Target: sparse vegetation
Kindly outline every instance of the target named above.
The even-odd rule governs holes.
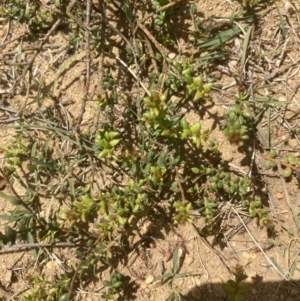
[[[7,87],[7,97],[14,98],[17,90],[24,95],[20,109],[12,118],[14,135],[3,149],[3,162],[0,176],[7,189],[0,194],[14,208],[1,217],[6,224],[0,235],[0,244],[7,247],[20,243],[40,244],[45,243],[70,242],[74,248],[74,261],[52,278],[37,272],[27,277],[28,289],[20,295],[21,300],[72,301],[78,289],[83,289],[92,282],[101,279],[103,286],[99,295],[103,300],[114,300],[126,293],[128,282],[120,270],[119,264],[125,264],[130,250],[129,241],[140,232],[140,220],[152,220],[156,211],[164,207],[164,220],[168,227],[195,223],[194,214],[205,223],[199,231],[202,237],[224,233],[229,228],[225,221],[229,219],[233,207],[246,216],[257,219],[257,225],[275,235],[276,219],[261,197],[261,186],[251,174],[254,163],[247,160],[263,141],[257,140],[258,124],[267,123],[267,142],[270,143],[271,114],[288,103],[270,97],[261,97],[260,90],[267,89],[267,79],[254,88],[244,74],[249,71],[251,52],[248,48],[256,32],[259,18],[268,13],[267,1],[239,1],[242,5],[221,23],[213,17],[208,20],[198,19],[195,5],[178,0],[138,1],[46,1],[4,1],[0,5],[0,17],[15,24],[25,24],[28,46],[36,40],[41,41],[29,58],[24,55],[19,56],[18,66],[3,79],[3,86]],[[203,123],[203,116],[218,102],[214,92],[223,88],[216,78],[217,66],[228,65],[234,38],[243,44],[235,64],[237,91],[236,95],[230,94],[231,100],[224,113],[215,118],[215,124],[208,129]],[[76,68],[71,64],[78,57],[85,62],[83,93],[79,110],[73,112],[63,105],[63,96],[58,86],[68,68]],[[288,151],[281,151],[269,145],[262,154],[265,169],[276,171],[282,166],[281,175],[288,180],[296,179],[300,172],[300,159]],[[64,33],[64,61],[56,68],[53,59],[44,75],[35,64],[53,34]],[[236,172],[223,157],[223,149],[213,134],[217,127],[222,131],[228,142],[244,152],[250,172],[246,173]],[[176,246],[172,251],[173,265],[170,272],[162,273],[153,280],[173,289],[166,301],[185,300],[183,295],[173,287],[173,280],[190,276],[190,272],[180,273],[179,250],[184,253],[186,249]],[[246,278],[243,268],[237,266],[232,272],[235,280],[230,280],[222,287],[231,300],[244,300],[250,288],[242,283]],[[187,49],[202,50],[195,55],[173,55],[178,43],[177,33],[192,37],[193,43],[186,39]],[[183,21],[189,17],[194,30],[175,28],[176,21]],[[47,252],[42,256],[35,253],[37,270],[42,271]],[[299,128],[289,127],[288,134],[298,140]],[[92,91],[92,73],[99,69],[98,82]],[[96,275],[106,270],[110,274],[109,281]],[[104,61],[105,55],[118,65],[118,72],[114,71],[115,66]],[[50,68],[55,69],[54,80],[46,78]],[[92,118],[87,120],[84,113],[92,109]],[[262,59],[254,54],[251,63]],[[182,14],[176,10],[176,5],[181,5]],[[196,120],[189,117],[190,112],[196,115]],[[8,70],[4,63],[1,73]],[[298,216],[292,213],[297,225]]]

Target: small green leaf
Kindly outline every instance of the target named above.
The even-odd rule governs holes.
[[[300,231],[300,224],[297,212],[295,210],[292,206],[291,209],[294,221],[296,226],[297,232],[298,235]]]
[[[111,152],[109,150],[105,149],[101,151],[98,157],[99,158],[103,158],[107,157],[107,155]]]
[[[212,209],[210,208],[214,208],[218,206],[216,203],[213,203],[211,202],[207,204],[206,207]]]
[[[193,173],[198,174],[200,173],[200,169],[195,167],[194,167],[191,169]]]
[[[110,282],[106,280],[103,281],[104,286],[110,287],[111,286],[111,282]]]
[[[69,295],[70,294],[66,293],[62,295],[61,295],[58,301],[69,301]]]
[[[121,281],[116,281],[118,282],[114,282],[113,285],[114,288],[120,288],[123,284],[123,282]]]
[[[190,129],[191,131],[194,135],[198,135],[200,134],[201,126],[199,122],[198,122],[194,124],[193,124]]]
[[[125,225],[125,221],[123,220],[121,216],[117,215],[116,218],[117,216],[117,220],[121,226],[124,226]]]
[[[203,99],[203,92],[198,89],[195,94],[193,100],[195,102],[201,99],[202,97]]]
[[[166,168],[165,163],[166,156],[163,152],[159,157],[157,163],[158,167],[163,169]]]
[[[173,265],[172,270],[173,274],[176,274],[178,267],[178,249],[180,249],[176,246],[173,251]]]
[[[113,147],[115,147],[120,141],[120,139],[113,139],[115,140],[112,140],[108,143]]]
[[[176,297],[176,293],[173,291],[165,301],[173,301],[177,299],[175,299]]]
[[[16,197],[11,196],[7,195],[0,191],[0,197],[1,197],[8,201],[13,205],[17,206],[21,204],[22,202]]]
[[[153,282],[159,281],[160,280],[167,279],[173,276],[173,274],[171,273],[166,273],[164,274],[159,276],[154,279]]]
[[[226,282],[228,283],[223,283],[222,285],[223,289],[227,295],[228,294],[230,296],[232,296],[235,292],[235,288],[230,285],[230,283]]]
[[[270,259],[272,263],[273,263],[280,275],[281,276],[285,274],[277,263],[277,262],[272,256]]]
[[[108,133],[108,135],[110,138],[114,138],[119,135],[119,132],[112,131]]]
[[[283,177],[287,178],[291,176],[292,172],[292,169],[290,168],[286,168],[283,173]]]

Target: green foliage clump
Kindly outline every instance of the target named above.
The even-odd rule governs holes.
[[[172,8],[171,8],[160,11],[155,17],[154,20],[155,29],[157,32],[156,37],[159,42],[166,46],[170,46],[174,44],[170,34],[170,30],[171,26],[170,21],[170,17],[172,10]],[[170,0],[156,0],[152,1],[152,4],[155,9],[158,9],[167,4],[171,2]]]
[[[119,136],[119,132],[115,131],[110,131],[108,127],[104,125],[98,132],[95,138],[95,142],[98,147],[99,147],[100,151],[99,155],[97,156],[101,159],[105,159],[109,162],[115,161],[118,159],[117,158],[114,153],[115,153],[115,147],[120,143],[121,139],[117,138]]]
[[[27,24],[29,29],[33,33],[41,32],[48,29],[54,24],[55,16],[53,11],[46,9],[42,6],[40,1],[31,0],[27,1],[21,0],[14,0],[10,1],[4,0],[0,6],[0,17],[8,18],[9,19],[18,21],[18,22]]]
[[[224,130],[223,131],[225,136],[226,136],[230,143],[235,144],[241,147],[249,138],[249,133],[253,130],[253,126],[254,120],[251,113],[248,108],[243,107],[249,96],[245,95],[236,99],[236,103],[229,112],[225,114],[224,118],[226,119],[224,126]]]
[[[120,292],[121,291],[122,291],[124,284],[124,279],[125,277],[121,274],[116,272],[111,274],[109,282],[108,280],[104,280],[103,283],[108,289],[108,291],[100,297],[107,299],[105,300],[111,300],[115,299],[115,294]]]
[[[283,177],[287,178],[287,179],[291,177],[293,173],[293,170],[297,170],[300,166],[300,158],[295,157],[295,156],[291,154],[289,155],[283,156],[279,159],[280,158],[276,159],[283,164],[284,168],[282,174]],[[263,154],[266,156],[265,164],[265,168],[268,170],[269,169],[277,170],[277,163],[275,159],[276,155],[277,157],[277,152],[274,150],[272,150]]]
[[[33,301],[37,300],[46,301],[65,301],[69,300],[68,287],[69,289],[70,281],[73,273],[66,273],[54,279],[47,278],[46,276],[40,275],[34,275],[27,277],[27,280],[31,286],[30,290],[22,294],[25,301]]]
[[[120,83],[123,75],[121,68],[118,77],[114,77],[103,60],[100,91],[95,100],[101,119],[92,131],[85,126],[72,127],[72,121],[68,120],[69,125],[48,119],[47,115],[42,115],[42,120],[22,116],[17,125],[18,133],[5,150],[3,174],[11,185],[19,184],[25,192],[20,195],[9,196],[0,191],[0,195],[16,207],[8,216],[3,216],[7,222],[4,233],[0,233],[0,244],[13,244],[19,240],[32,243],[47,241],[76,241],[76,258],[81,262],[64,275],[51,280],[43,276],[33,276],[28,280],[32,288],[23,295],[26,301],[37,300],[69,300],[74,292],[69,292],[70,285],[83,285],[88,277],[99,271],[99,263],[112,267],[117,256],[113,253],[124,248],[120,244],[128,238],[132,230],[138,230],[136,221],[141,218],[150,218],[150,213],[166,202],[170,207],[170,216],[165,216],[176,225],[193,222],[192,209],[200,213],[205,222],[205,232],[211,233],[220,226],[220,221],[232,205],[239,205],[252,217],[258,217],[260,227],[272,227],[272,221],[267,210],[263,208],[261,202],[253,200],[253,184],[250,179],[234,175],[229,170],[227,163],[223,162],[218,142],[211,140],[211,129],[205,129],[200,110],[205,110],[207,105],[211,105],[213,83],[206,78],[203,68],[204,64],[193,58],[171,62],[164,56],[164,62],[168,68],[159,75],[153,74],[148,77],[150,84],[144,96],[141,89],[131,89],[139,95],[136,100],[131,94],[127,99],[121,92],[125,85],[128,90],[142,85],[148,70],[143,70],[144,56],[147,67],[149,56],[143,54],[145,37],[139,38],[139,28],[135,28],[138,16],[134,16],[133,3],[128,0],[114,3],[124,13],[129,25],[120,36],[126,52],[120,51],[120,61],[124,59],[123,65],[136,77],[138,86]],[[71,13],[75,16],[76,21],[66,13],[68,1],[58,0],[48,2],[50,9],[44,10],[40,1],[3,0],[0,6],[0,16],[27,24],[31,32],[42,34],[44,29],[49,29],[58,17],[69,30],[69,47],[78,50],[85,39],[87,54],[87,63],[95,56],[109,53],[115,55],[112,46],[115,42],[108,33],[111,28],[117,36],[118,28],[106,21],[98,5],[93,4],[90,20],[84,24],[85,1],[76,1]],[[241,146],[249,139],[254,123],[248,104],[248,96],[242,94],[225,117],[224,133],[231,143]],[[152,32],[159,42],[167,47],[173,44],[170,22],[173,8],[161,9],[164,5],[176,3],[170,0],[154,0],[151,4],[154,8]],[[113,299],[125,288],[125,277],[117,272],[112,272],[108,281],[104,281],[105,291],[101,298]],[[225,289],[233,300],[241,300],[246,290],[241,283],[244,279],[243,271],[236,267],[234,271],[235,281],[226,283]],[[171,285],[173,280],[188,274],[178,274],[179,258],[177,246],[173,254],[173,266],[171,272],[159,276],[157,280],[161,280]],[[51,207],[53,214],[46,217],[40,213],[45,199],[57,204],[57,208]],[[239,29],[217,38],[217,45],[224,47],[225,42],[239,33]],[[198,118],[191,123],[181,108],[192,106]],[[126,30],[136,32],[132,47],[125,34]],[[182,296],[174,291],[167,300],[183,300]],[[299,166],[299,161],[290,156],[285,160],[294,166]],[[163,55],[157,52],[151,59],[161,64]],[[135,1],[135,5],[149,8],[147,1]],[[260,1],[246,1],[252,6]],[[133,70],[133,63],[142,69]],[[90,92],[86,85],[87,99]],[[40,104],[38,96],[34,101]],[[108,6],[112,1],[104,1]],[[58,75],[65,70],[63,66]],[[208,60],[213,61],[214,54]],[[290,171],[286,167],[285,175]]]
[[[231,301],[241,301],[245,300],[246,297],[250,290],[249,286],[243,283],[243,282],[247,277],[242,266],[238,265],[236,267],[232,269],[232,272],[235,278],[234,280],[229,280],[225,283],[222,285],[225,292],[230,298]]]

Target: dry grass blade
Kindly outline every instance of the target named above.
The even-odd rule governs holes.
[[[274,263],[272,259],[267,256],[267,255],[260,245],[256,240],[252,234],[249,229],[244,223],[238,212],[233,208],[230,209],[236,214],[240,221],[243,225],[245,229],[255,244],[262,253],[267,260],[273,267],[278,273],[280,276],[284,278],[284,274],[280,268],[278,267],[276,263]]]

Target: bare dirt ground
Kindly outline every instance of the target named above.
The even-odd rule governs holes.
[[[276,237],[271,237],[267,230],[259,227],[255,218],[247,224],[250,234],[246,231],[244,226],[237,228],[241,221],[229,211],[224,213],[225,221],[236,233],[231,237],[200,237],[192,226],[164,227],[167,221],[155,219],[150,223],[141,224],[141,228],[151,238],[138,245],[134,251],[128,255],[128,261],[117,268],[121,273],[130,277],[131,281],[122,300],[166,300],[174,289],[182,294],[186,300],[227,300],[221,285],[231,278],[230,268],[239,264],[245,268],[251,290],[246,300],[281,300],[294,301],[299,300],[300,289],[299,248],[299,236],[289,206],[293,207],[297,216],[300,212],[299,201],[299,184],[295,177],[289,182],[285,182],[275,173],[267,176],[268,186],[259,197],[264,204],[270,203],[270,192],[274,198],[276,227]],[[259,22],[256,39],[251,47],[253,51],[274,51],[274,57],[268,62],[269,56],[253,73],[253,85],[258,87],[264,76],[259,70],[268,70],[270,74],[280,67],[283,72],[279,72],[268,82],[272,88],[265,87],[258,94],[271,95],[276,99],[291,102],[282,113],[290,125],[296,125],[299,119],[300,96],[298,89],[300,80],[299,63],[293,65],[299,58],[299,32],[298,13],[294,8],[299,9],[299,3],[294,3],[290,10],[290,19],[296,31],[296,36],[291,32],[283,46],[278,40],[276,35],[280,24],[275,4],[270,4],[271,9]],[[252,144],[238,149],[226,140],[216,120],[234,103],[234,97],[237,93],[237,75],[232,76],[223,72],[218,82],[229,88],[219,91],[213,91],[214,104],[209,106],[201,117],[193,112],[188,113],[188,121],[193,123],[201,118],[202,128],[213,129],[212,138],[218,142],[224,160],[230,161],[233,171],[247,175],[252,154]],[[2,250],[0,254],[0,292],[1,300],[22,300],[20,293],[30,287],[26,279],[28,274],[39,273],[34,263],[40,251],[17,250],[13,252]],[[62,102],[72,100],[65,106],[71,119],[78,115],[84,95],[84,76],[85,68],[84,51],[71,59],[56,83],[53,94],[60,97]],[[51,39],[35,62],[35,72],[44,78],[46,87],[53,84],[61,67],[70,57],[61,47],[65,42],[66,37],[63,32],[58,32]],[[300,156],[300,147],[296,138],[290,136],[287,123],[282,123],[283,115],[275,115],[271,125],[272,133],[271,144],[276,145],[285,153],[292,153],[296,156]],[[0,62],[1,66],[0,89],[7,89],[5,70],[9,71],[11,67],[4,63],[14,58],[15,63],[22,56],[29,57],[31,52],[22,49],[32,46],[15,41],[0,49]],[[215,1],[204,0],[195,2],[199,14],[203,19],[210,16],[227,17],[232,14],[232,6],[238,3],[224,0]],[[149,283],[151,279],[169,271],[172,265],[171,255],[175,246],[184,251],[180,273],[192,273],[185,277],[174,280],[171,288],[161,282]],[[43,261],[42,274],[49,275],[61,272],[58,262],[62,260],[66,265],[72,261],[73,250],[66,249],[55,249],[51,255],[52,261]],[[108,271],[98,276],[98,281],[91,283],[87,288],[76,295],[75,300],[100,300],[102,280],[107,279]],[[8,23],[4,20],[0,20],[0,40],[7,41],[23,33],[26,29],[14,22]],[[23,107],[26,96],[21,92],[8,99],[2,93],[0,106],[16,111]],[[1,123],[1,133],[0,150],[8,145],[14,133],[11,124]],[[88,102],[84,120],[87,127],[92,129],[95,107],[94,102]],[[97,60],[93,64],[90,91],[97,91],[98,77]],[[190,52],[187,46],[190,37],[184,36],[178,38],[182,53],[175,54],[183,57]],[[0,197],[1,216],[7,214],[15,208]],[[229,66],[222,66],[233,72],[239,48],[233,43],[233,53]],[[194,216],[193,221],[197,227],[202,228],[204,223],[202,217]],[[285,14],[284,6],[287,1],[276,1],[281,13]],[[33,88],[26,103],[29,103],[37,93],[37,86]],[[117,63],[108,59],[105,66],[112,71],[119,67],[108,65]],[[282,281],[288,277],[292,266],[296,267],[293,271],[292,281]],[[53,105],[51,98],[44,100],[42,107]],[[289,49],[284,59],[280,57],[283,47]],[[184,26],[188,28],[193,26],[187,16]],[[36,110],[35,105],[26,107],[26,113]],[[181,2],[176,9],[180,11],[185,4]],[[282,60],[281,67],[275,65],[278,60]],[[258,159],[254,157],[255,165],[260,165]],[[1,220],[1,228],[5,226],[5,220]],[[10,194],[9,188],[4,188],[4,192]],[[167,203],[162,209],[168,212]],[[266,130],[266,124],[262,124],[262,128]],[[6,118],[3,113],[0,120]],[[285,66],[292,66],[283,70]],[[265,183],[258,183],[263,187]]]

